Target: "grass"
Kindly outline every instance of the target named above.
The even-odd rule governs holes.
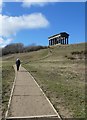
[[[8,103],[10,95],[13,82],[14,78],[14,70],[12,66],[13,66],[13,62],[7,61],[3,61],[2,66],[3,64],[2,69],[2,112],[3,110],[2,115],[2,116],[4,120],[6,110],[7,110]]]
[[[85,63],[84,65],[85,61],[84,59],[78,59],[78,57],[75,59],[68,59],[69,57],[73,57],[72,52],[80,52],[85,50],[85,44],[81,43],[83,44],[72,45],[54,46],[50,48],[34,52],[26,53],[15,54],[6,56],[3,56],[3,63],[4,61],[3,68],[3,83],[4,87],[3,88],[3,92],[7,91],[4,97],[4,94],[3,96],[4,102],[3,104],[5,109],[6,109],[8,98],[9,98],[7,93],[11,94],[10,93],[10,89],[12,85],[14,73],[12,66],[15,62],[15,61],[18,56],[20,58],[22,62],[22,66],[24,66],[33,76],[46,94],[50,100],[53,104],[56,109],[60,114],[63,118],[84,118],[85,116]],[[10,63],[12,64],[9,64],[9,61],[14,61]],[[6,103],[5,101],[6,99]]]
[[[1,57],[0,59],[0,115],[1,117],[2,105],[2,66]]]
[[[73,68],[73,72],[71,65],[73,65],[74,64],[69,64],[65,66],[55,63],[49,63],[41,62],[34,63],[34,62],[26,65],[25,66],[30,73],[32,74],[43,90],[51,101],[55,107],[58,112],[63,116],[61,117],[74,117],[79,118],[77,117],[84,118],[85,116],[85,86],[84,79],[85,79],[83,74],[84,74],[85,73],[80,73],[75,71],[75,68]],[[66,110],[67,108],[67,112],[66,114]],[[79,69],[78,67],[77,69]],[[65,113],[64,111],[65,109]],[[83,75],[83,78],[82,76]]]

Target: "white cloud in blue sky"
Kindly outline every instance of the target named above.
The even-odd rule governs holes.
[[[87,0],[3,0],[3,2],[22,2],[22,7],[26,7],[37,6],[43,7],[45,5],[49,3],[56,2],[85,2]],[[0,12],[2,8],[2,0],[0,2]]]
[[[58,2],[60,0],[22,0],[23,3],[22,6],[25,7],[38,6],[42,7],[50,2]],[[19,1],[20,1],[21,0],[19,0]]]
[[[13,39],[11,38],[6,39],[6,40],[1,37],[0,38],[0,47],[3,48],[4,47],[13,41]]]
[[[32,29],[45,28],[49,26],[49,22],[46,18],[42,13],[33,13],[29,15],[17,16],[15,16],[15,17],[3,15],[4,16],[0,15],[0,25],[4,26],[2,27],[0,27],[0,36],[7,37],[12,36],[10,35],[14,35],[19,31],[23,29]]]
[[[25,7],[37,6],[35,5],[40,6],[41,6],[41,7],[51,2],[84,2],[86,0],[16,0],[18,1],[22,1],[23,2],[22,6]]]
[[[51,2],[85,2],[87,0],[3,0],[3,2],[25,2],[23,3],[28,2],[33,3],[37,3],[44,2],[42,3]]]

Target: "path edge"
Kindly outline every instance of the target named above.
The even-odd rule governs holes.
[[[8,113],[11,103],[14,90],[15,86],[16,78],[17,75],[15,69],[15,65],[13,65],[13,67],[15,72],[15,76],[12,87],[10,96],[8,104],[6,113],[5,114],[5,120],[7,119]]]

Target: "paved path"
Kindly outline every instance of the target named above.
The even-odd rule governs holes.
[[[31,75],[25,68],[21,67],[20,66],[20,71],[17,72],[16,70],[16,66],[15,68],[14,66],[16,75],[15,80],[14,89],[11,102],[10,107],[8,111],[8,117],[11,118],[20,118],[20,120],[23,118],[30,118],[32,119],[36,117],[37,118],[36,120],[40,118],[42,118],[41,120],[43,120],[43,119],[43,115],[45,119],[46,118],[49,117],[50,119],[53,118],[57,118],[59,117],[58,114],[48,99],[43,92],[39,86],[36,82],[34,78]]]

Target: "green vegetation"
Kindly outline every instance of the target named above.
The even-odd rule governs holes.
[[[2,112],[3,110],[2,114],[3,118],[4,118],[6,110],[7,110],[8,103],[10,95],[13,82],[15,74],[14,75],[14,70],[12,66],[13,66],[13,62],[9,61],[3,61],[2,66],[3,64],[2,69]]]
[[[2,67],[1,56],[0,58],[0,115],[1,117],[2,105]]]
[[[85,116],[85,54],[86,56],[85,48],[85,44],[81,43],[83,44],[71,45],[63,45],[53,46],[46,49],[41,50],[32,52],[22,53],[14,54],[6,56],[3,56],[3,62],[7,61],[6,64],[3,64],[3,84],[6,85],[4,82],[4,81],[13,80],[12,75],[14,76],[14,72],[12,67],[11,67],[13,63],[15,63],[16,58],[19,57],[22,62],[22,66],[24,66],[33,76],[46,94],[47,96],[53,104],[56,109],[60,114],[62,117],[67,118],[84,118]],[[9,64],[8,65],[9,61],[14,61]],[[8,87],[5,89],[3,89],[3,93]],[[10,74],[5,74],[8,72]],[[10,81],[11,82],[10,86],[12,83],[12,81]],[[10,76],[10,80],[9,78]]]

